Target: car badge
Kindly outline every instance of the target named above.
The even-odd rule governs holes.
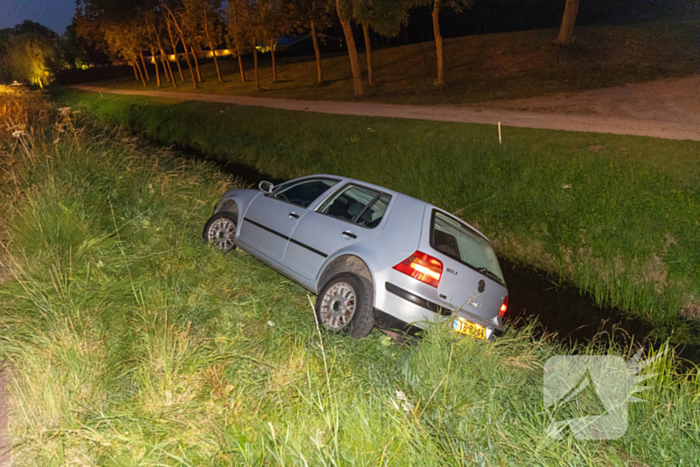
[[[477,289],[479,293],[481,293],[483,292],[485,288],[485,284],[484,280],[480,280],[478,284],[478,289]]]

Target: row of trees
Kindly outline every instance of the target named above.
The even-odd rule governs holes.
[[[197,88],[201,78],[196,50],[208,49],[212,53],[219,81],[223,81],[215,49],[225,41],[238,59],[241,81],[247,81],[241,56],[252,51],[254,62],[254,78],[256,89],[260,87],[258,69],[258,48],[263,45],[271,51],[273,80],[277,81],[275,58],[275,45],[277,38],[294,33],[308,32],[312,39],[316,55],[318,82],[323,82],[323,74],[318,34],[337,18],[342,27],[350,61],[355,95],[363,95],[363,81],[352,25],[361,26],[364,38],[367,63],[367,80],[370,85],[374,83],[370,42],[370,31],[386,37],[395,36],[407,22],[411,8],[426,5],[431,11],[437,59],[436,85],[444,85],[444,65],[439,16],[441,11],[449,9],[459,12],[471,6],[472,0],[229,0],[224,4],[219,0],[78,0],[74,23],[77,34],[91,45],[114,57],[130,61],[134,69],[135,79],[142,81],[144,87],[150,78],[142,50],[150,50],[154,59],[157,84],[161,87],[161,69],[165,80],[176,88],[178,80],[165,50],[171,51],[176,57],[175,63],[180,82],[185,81],[179,50],[184,58],[192,86]],[[559,37],[562,44],[570,41],[576,14],[578,0],[568,0],[565,18],[568,30]]]

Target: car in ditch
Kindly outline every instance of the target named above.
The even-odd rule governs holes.
[[[315,307],[318,322],[328,332],[343,332],[359,338],[367,335],[375,325],[385,329],[418,332],[429,323],[449,319],[454,332],[482,339],[491,339],[503,329],[503,317],[508,307],[508,291],[495,253],[489,240],[476,229],[448,212],[430,204],[392,190],[348,178],[331,175],[311,175],[276,185],[266,181],[261,182],[257,190],[239,189],[227,192],[217,204],[203,231],[204,240],[224,252],[240,248],[317,295]]]

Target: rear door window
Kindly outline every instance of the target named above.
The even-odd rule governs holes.
[[[384,215],[391,200],[391,196],[383,194],[367,207],[367,208],[359,217],[357,221],[358,224],[369,228],[373,228],[379,225]]]
[[[330,179],[309,179],[282,185],[279,189],[274,191],[270,196],[276,199],[302,207],[306,208],[310,205],[319,197],[339,181]]]
[[[391,198],[391,196],[369,189],[357,186],[350,186],[329,199],[319,208],[318,212],[347,222],[354,223],[369,228],[374,228],[380,223],[385,213]]]
[[[504,284],[504,278],[491,244],[472,229],[439,211],[434,210],[432,218],[430,243],[432,248],[500,282]]]

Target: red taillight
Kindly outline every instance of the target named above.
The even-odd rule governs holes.
[[[439,260],[417,250],[414,254],[404,261],[394,266],[394,269],[406,274],[418,280],[434,287],[438,286],[441,277],[443,265]]]
[[[506,296],[503,303],[500,308],[498,315],[499,317],[503,317],[505,314],[508,308],[508,296]]]

